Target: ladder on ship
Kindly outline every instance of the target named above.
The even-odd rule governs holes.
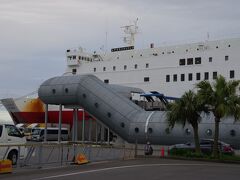
[[[98,54],[94,54],[93,57],[96,62],[96,58],[97,60],[98,61],[103,61],[102,57]]]

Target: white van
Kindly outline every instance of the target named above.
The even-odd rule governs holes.
[[[45,128],[34,128],[32,131],[32,141],[43,141],[44,139],[44,134]],[[57,141],[58,139],[58,128],[47,128],[47,141]],[[69,132],[67,128],[62,128],[61,131],[61,139],[62,141],[66,141],[69,140]]]
[[[11,160],[13,165],[17,164],[18,157],[18,155],[20,159],[25,158],[26,153],[26,149],[24,145],[26,145],[26,139],[24,136],[15,125],[9,124],[0,124],[0,160],[7,159]],[[5,145],[11,145],[9,146],[3,146]],[[23,145],[21,146],[15,146],[17,145]],[[19,152],[20,150],[20,154]]]

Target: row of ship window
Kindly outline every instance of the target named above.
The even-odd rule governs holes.
[[[193,65],[194,61],[196,65],[197,64],[201,64],[201,57],[197,57],[193,58],[186,58],[188,59],[183,58],[179,60],[179,64],[180,66],[187,65]],[[228,61],[229,60],[229,56],[227,54],[225,57],[225,61]],[[213,58],[211,57],[209,57],[209,62],[212,62]]]
[[[230,70],[229,73],[229,78],[232,79],[235,77],[235,72],[234,70]],[[178,80],[178,76],[177,74],[173,74],[172,76],[172,80],[173,82],[177,82]],[[209,74],[211,73],[207,72],[204,72],[204,79],[202,80],[209,80]],[[193,81],[193,73],[188,73],[188,81]],[[217,75],[217,71],[213,71],[215,72],[212,72],[212,79],[216,79],[218,74]],[[196,73],[196,80],[199,81],[201,80],[201,73]],[[180,74],[180,79],[181,81],[185,81],[185,74]],[[150,77],[144,77],[144,82],[148,82],[150,81]],[[170,82],[170,75],[166,75],[166,82]],[[105,79],[104,82],[105,83],[109,83],[109,79]]]
[[[207,136],[212,136],[213,134],[212,130],[211,129],[207,129],[205,132]],[[235,137],[236,135],[236,131],[233,129],[232,128],[229,132],[230,136]],[[186,128],[185,130],[185,134],[187,135],[191,135],[192,133],[190,129]],[[152,127],[148,128],[148,133],[151,134],[153,133],[153,129],[151,128]],[[139,133],[139,128],[137,127],[134,129],[135,133]],[[125,124],[123,123],[121,123],[121,127],[124,128],[125,126]],[[171,132],[167,131],[165,132],[168,134]]]
[[[211,129],[208,129],[205,131],[206,135],[211,136],[213,135],[213,133]],[[232,137],[236,136],[236,131],[233,129],[231,129],[229,133],[231,137],[232,135]],[[191,135],[191,130],[187,128],[185,130],[185,134],[187,135]]]
[[[229,78],[232,79],[235,77],[235,72],[234,70],[230,70],[229,73]],[[204,72],[203,75],[203,77],[204,75],[203,80],[209,80],[209,74],[211,73],[207,72]],[[178,76],[177,74],[173,74],[172,76],[172,80],[173,82],[177,82],[178,80]],[[188,73],[188,81],[193,81],[193,73]],[[201,80],[201,73],[199,72],[197,73],[196,74],[196,79],[197,81]],[[215,71],[213,72],[212,73],[212,79],[216,79],[217,77],[217,72]],[[180,74],[180,79],[181,81],[185,81],[185,74]],[[166,82],[170,82],[170,75],[166,75]]]
[[[144,82],[149,82],[150,80],[150,78],[148,77],[144,77]],[[104,82],[105,83],[109,84],[107,83],[109,83],[109,79],[105,79]]]
[[[196,49],[197,51],[206,49],[207,47],[203,45],[199,45],[199,48]],[[171,51],[167,51],[166,54],[173,54],[176,52],[173,50]],[[151,54],[154,56],[158,56],[159,54],[155,52],[156,53]],[[160,53],[160,54],[164,55],[166,53],[164,52]],[[184,50],[187,52],[189,52],[189,49]],[[220,46],[216,46],[216,49],[220,48],[218,47]],[[131,58],[135,57],[133,55],[132,54]],[[229,47],[231,47],[230,43],[228,46]],[[140,54],[141,57],[144,55]],[[116,58],[119,59],[119,56]]]
[[[78,60],[92,61],[93,61],[93,59],[88,57],[80,56],[78,56]],[[68,56],[68,59],[71,60],[76,60],[77,58],[77,56],[73,55],[75,56]]]
[[[147,62],[145,65],[145,68],[149,68],[149,64]],[[138,65],[136,63],[134,66],[134,69],[138,69]],[[127,65],[124,65],[123,68],[125,70],[127,70]],[[116,66],[113,66],[113,71],[116,71]],[[103,67],[103,71],[106,71],[106,67]],[[93,71],[96,72],[97,70],[97,68],[94,68]]]
[[[193,65],[195,61],[195,64],[201,64],[201,57],[196,57],[194,58],[190,58],[184,59],[184,58],[179,60],[179,65],[182,66],[187,64],[188,65]],[[229,56],[225,56],[225,61],[228,61],[229,60]],[[147,62],[145,65],[145,68],[149,68],[149,64]],[[209,62],[212,62],[213,58],[211,57],[209,57]],[[134,66],[134,69],[137,69],[138,67],[138,66],[136,63]],[[124,65],[123,68],[125,70],[127,70],[127,65]],[[113,66],[112,70],[115,71],[116,71],[116,66]],[[103,67],[103,71],[106,71],[106,67]],[[97,68],[94,68],[93,71],[96,72],[97,70]]]

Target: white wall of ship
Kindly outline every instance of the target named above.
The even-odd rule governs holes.
[[[235,71],[234,79],[240,79],[238,55],[240,40],[236,39],[234,40],[220,41],[212,42],[211,45],[201,51],[193,48],[195,46],[191,46],[191,51],[183,52],[183,49],[187,46],[181,46],[181,53],[174,49],[175,50],[173,54],[165,54],[163,55],[159,53],[158,56],[152,55],[148,57],[132,56],[129,52],[125,52],[123,58],[107,60],[88,63],[82,63],[76,66],[77,74],[92,73],[104,81],[108,79],[110,84],[117,84],[131,86],[141,88],[147,91],[158,91],[170,96],[180,97],[186,90],[194,88],[195,84],[203,79],[205,71],[209,73],[209,80],[213,81],[213,72],[217,72],[217,75],[221,74],[230,80],[230,71]],[[195,58],[197,57],[201,57],[201,64],[197,64],[180,66],[178,61],[183,58]],[[189,73],[193,73],[193,80],[189,81],[187,77]],[[185,73],[185,81],[180,81],[180,75]],[[175,83],[173,80],[173,75],[177,73],[178,79]],[[171,78],[170,82],[166,82],[166,75],[170,75]],[[201,78],[196,81],[196,74],[201,73]],[[149,82],[144,82],[144,77],[149,77]],[[68,66],[70,68],[66,70],[71,72],[71,68],[76,68],[72,66]],[[136,64],[138,68],[134,68]],[[124,66],[128,66],[125,70]],[[149,66],[146,68],[146,63]],[[115,70],[112,69],[115,65]],[[211,61],[208,59],[212,57]],[[148,51],[152,51],[149,48]],[[126,57],[127,55],[131,57]]]
[[[8,123],[13,124],[13,122],[10,116],[5,108],[0,107],[0,123]]]

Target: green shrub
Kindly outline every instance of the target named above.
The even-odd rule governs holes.
[[[193,151],[194,150],[184,149],[176,149],[174,148],[170,150],[170,156],[178,157],[189,158],[199,158],[212,160],[215,159],[217,159],[212,156],[211,152],[205,152],[200,154]],[[240,163],[240,156],[229,154],[220,154],[219,158],[218,159],[218,160],[227,161],[239,161]]]
[[[175,156],[186,156],[192,152],[192,150],[182,149],[176,149],[174,148],[170,150],[170,155]]]

